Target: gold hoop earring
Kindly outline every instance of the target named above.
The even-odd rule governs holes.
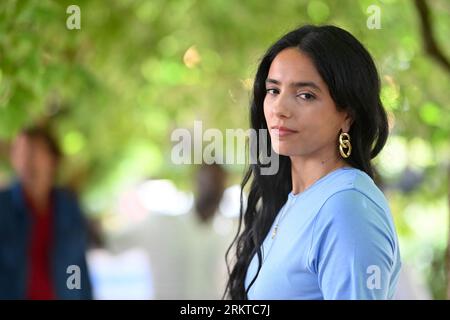
[[[350,156],[352,149],[352,148],[350,140],[350,135],[347,133],[341,133],[339,137],[339,149],[340,153],[343,158],[347,158]],[[343,150],[346,149],[348,150]]]

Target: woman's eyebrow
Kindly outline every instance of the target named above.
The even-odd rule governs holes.
[[[301,81],[299,82],[293,82],[288,85],[291,87],[299,88],[306,87],[310,87],[315,89],[319,91],[321,91],[320,87],[315,83],[311,81]],[[266,84],[271,83],[278,85],[282,84],[281,83],[281,82],[275,79],[269,78],[266,79]]]

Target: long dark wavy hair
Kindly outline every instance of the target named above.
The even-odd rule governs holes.
[[[374,177],[371,161],[383,148],[388,136],[388,123],[386,114],[380,99],[380,80],[373,60],[368,52],[358,40],[348,32],[335,26],[318,26],[306,25],[289,32],[271,46],[262,58],[256,73],[250,107],[250,122],[253,129],[268,129],[263,110],[263,104],[266,93],[265,83],[271,63],[280,52],[287,48],[297,48],[311,58],[316,68],[328,87],[331,96],[338,110],[348,111],[353,120],[349,132],[352,140],[352,154],[346,160],[349,165],[365,172],[372,178]],[[262,161],[250,165],[244,176],[241,186],[241,207],[238,231],[226,254],[229,278],[223,298],[246,299],[248,291],[258,276],[262,260],[261,246],[277,214],[285,202],[292,187],[290,157],[279,155],[279,169],[275,175],[261,175]],[[258,270],[246,289],[244,284],[249,263],[256,253],[258,260]],[[251,181],[247,202],[244,209],[243,189]],[[267,140],[265,152],[272,151],[269,134]],[[236,253],[232,262],[228,260],[231,250]],[[260,149],[260,140],[256,144]],[[255,153],[259,154],[261,150],[257,149]],[[257,141],[261,137],[257,134]]]

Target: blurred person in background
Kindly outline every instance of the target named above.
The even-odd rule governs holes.
[[[196,191],[194,205],[194,210],[186,216],[186,222],[187,240],[189,244],[189,258],[186,262],[189,270],[186,287],[188,299],[220,299],[226,284],[227,274],[226,266],[224,258],[228,243],[233,235],[230,227],[225,219],[219,212],[219,208],[225,189],[227,178],[227,173],[221,165],[215,163],[210,165],[206,164],[201,165],[196,175]]]
[[[91,287],[85,258],[86,242],[85,221],[77,200],[71,192],[55,186],[55,180],[61,157],[61,153],[56,142],[46,129],[36,127],[23,130],[13,142],[11,152],[11,162],[17,177],[8,189],[0,191],[0,299],[91,299]]]
[[[185,214],[176,216],[152,211],[148,218],[137,226],[119,234],[111,235],[109,246],[114,252],[139,248],[148,251],[155,287],[155,299],[220,299],[224,290],[227,278],[227,272],[224,256],[227,248],[233,236],[233,221],[219,213],[219,208],[226,185],[227,174],[223,167],[217,164],[202,164],[196,173],[194,182],[195,196],[193,208]],[[178,201],[175,197],[172,201]]]

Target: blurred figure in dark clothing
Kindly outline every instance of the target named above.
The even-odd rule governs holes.
[[[215,214],[216,214],[225,189],[227,175],[226,172],[221,165],[215,163],[211,164],[204,164],[200,166],[196,176],[196,188],[195,207],[197,216],[202,223],[208,223],[213,219]]]
[[[91,299],[91,287],[85,258],[86,242],[85,221],[76,198],[70,191],[55,187],[55,178],[61,155],[58,145],[46,130],[38,128],[31,128],[20,133],[13,143],[11,153],[11,161],[17,176],[16,181],[6,190],[0,191],[0,299]]]

